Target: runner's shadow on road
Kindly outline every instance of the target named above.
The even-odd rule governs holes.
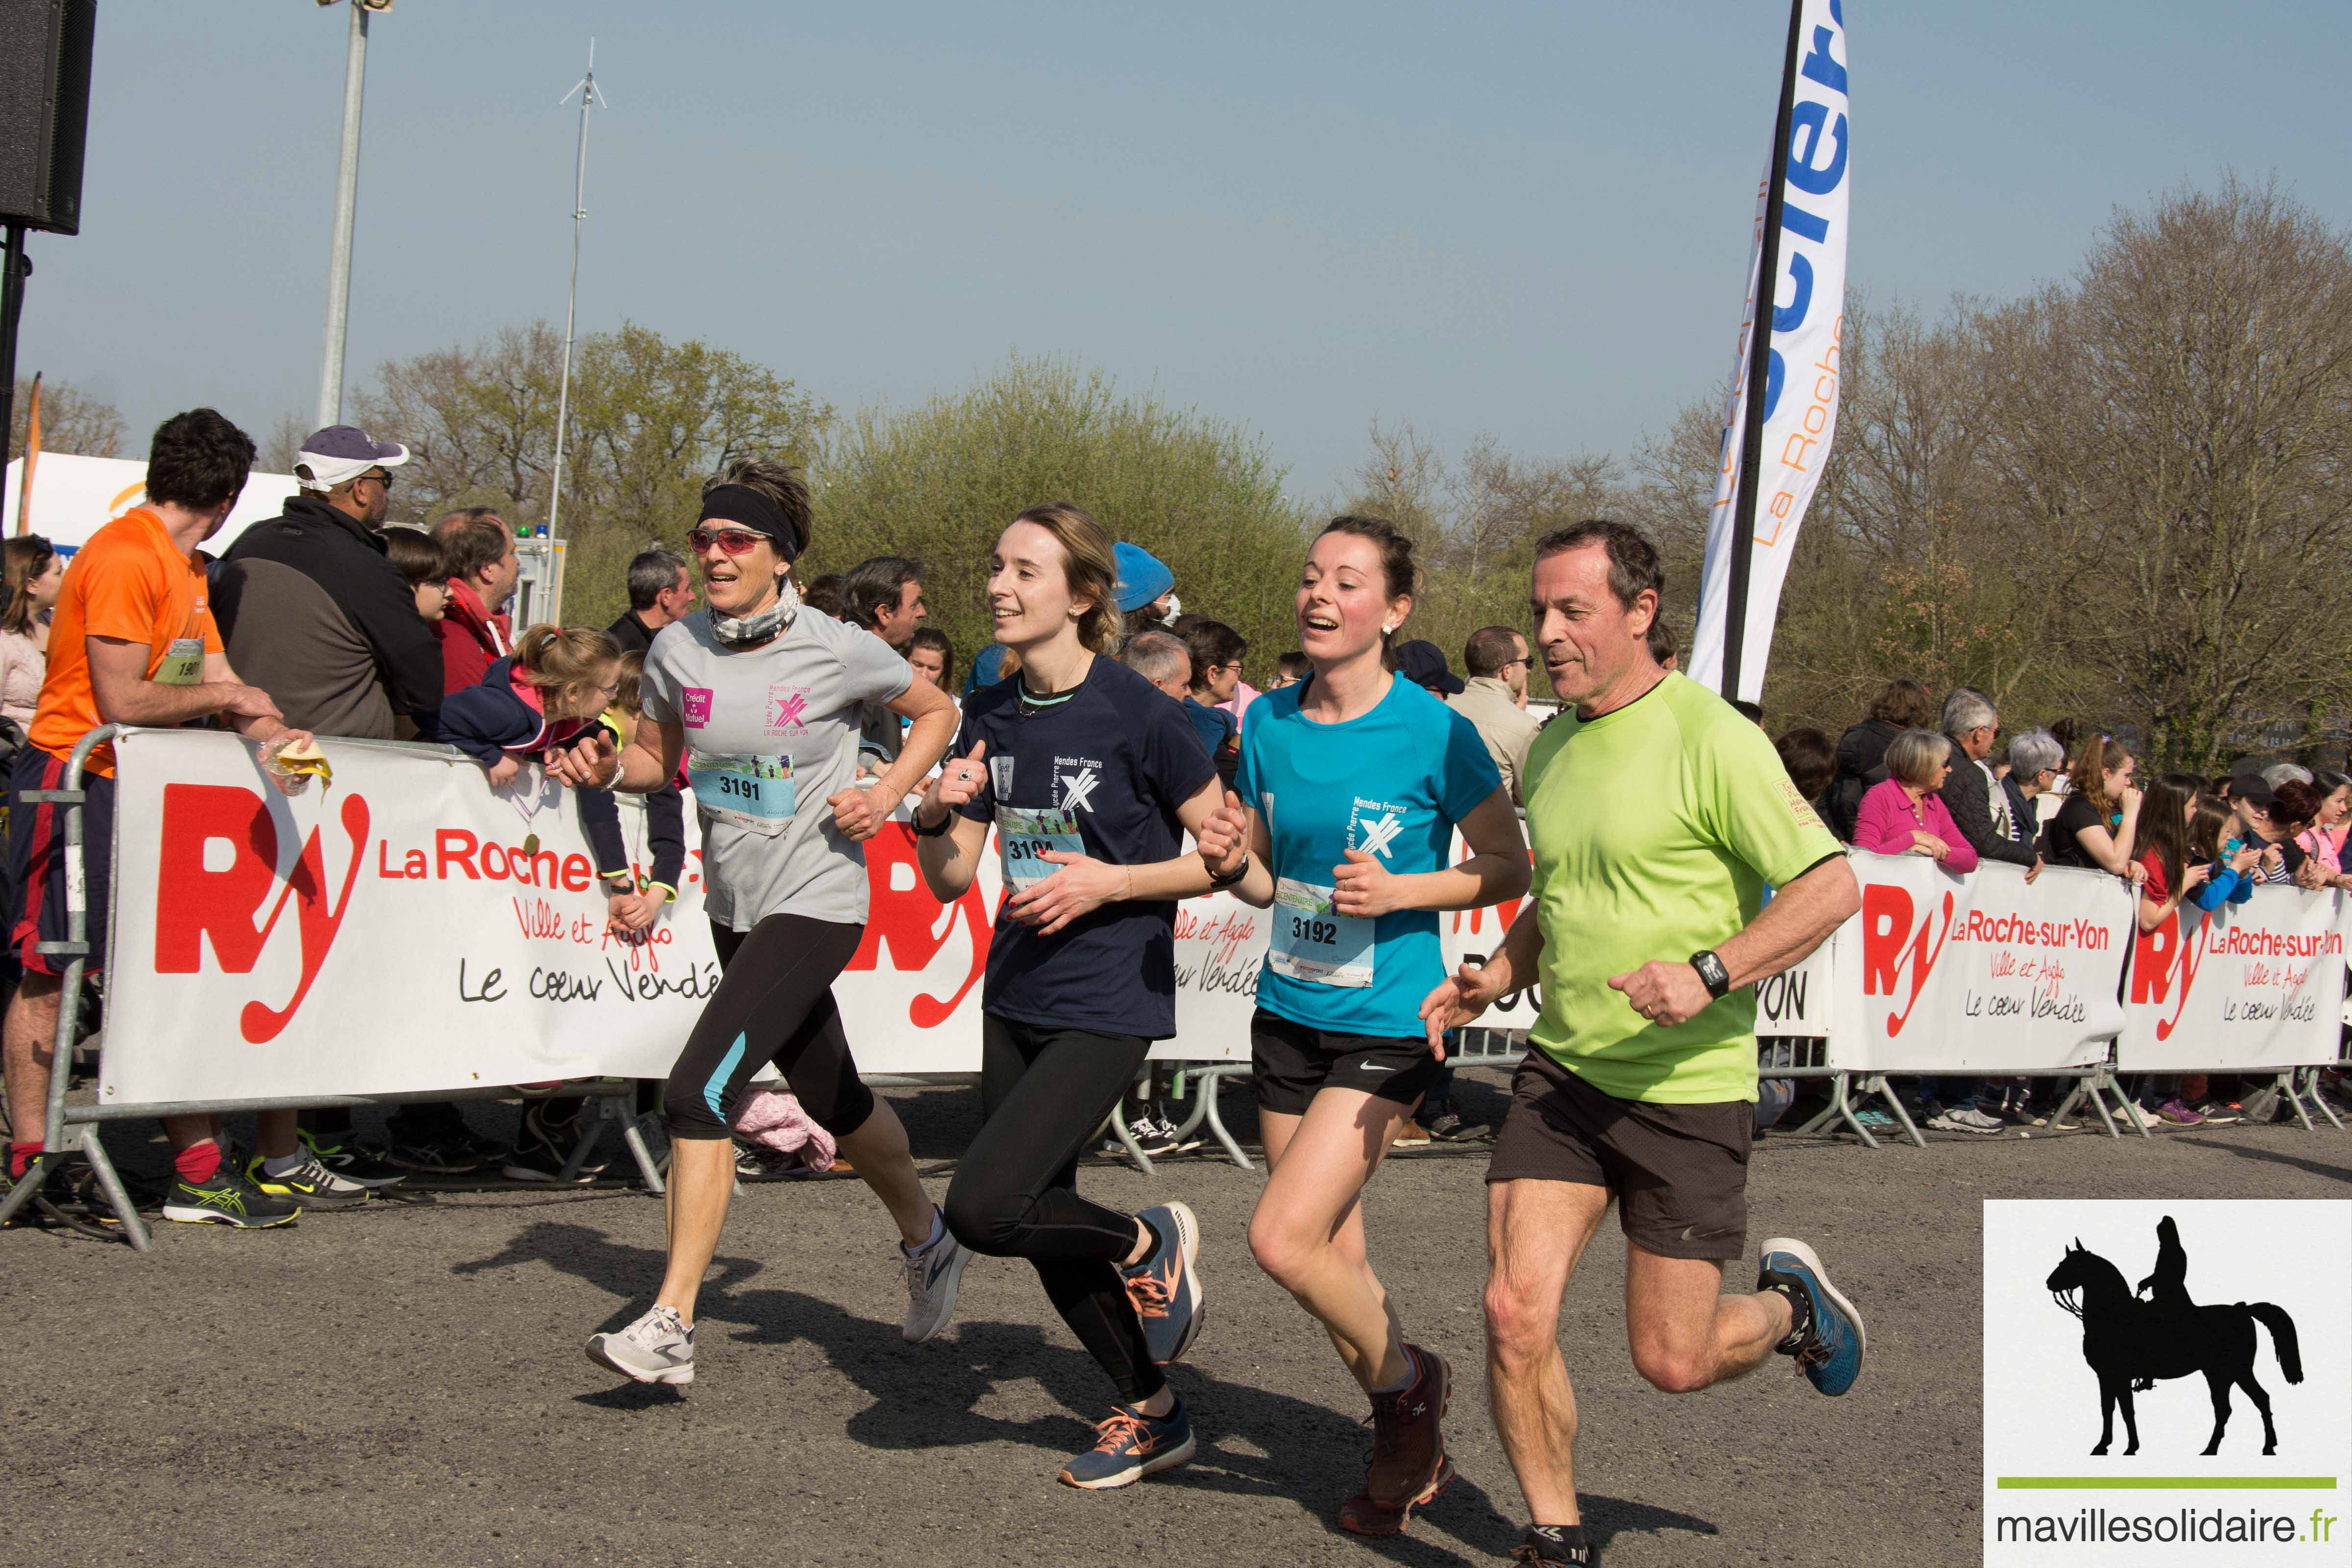
[[[2244,1159],[2284,1164],[2318,1176],[2352,1184],[2352,1166],[2328,1163],[2248,1145],[2228,1140],[2175,1134],[2176,1141],[2192,1147],[2219,1150]]]
[[[803,1291],[753,1286],[763,1263],[721,1255],[698,1302],[698,1325],[732,1325],[750,1345],[808,1342],[874,1401],[847,1422],[847,1436],[872,1449],[904,1451],[1019,1441],[1040,1451],[1040,1476],[1050,1476],[1053,1462],[1085,1448],[1093,1435],[1087,1413],[1107,1413],[1113,1395],[1101,1372],[1084,1352],[1051,1342],[1038,1324],[966,1320],[924,1347],[905,1345],[895,1323],[865,1319]],[[1192,1464],[1151,1479],[1150,1486],[1286,1500],[1328,1524],[1339,1501],[1360,1489],[1370,1436],[1361,1424],[1333,1409],[1265,1389],[1218,1379],[1198,1363],[1171,1368],[1171,1378],[1192,1412],[1201,1448]],[[550,1220],[528,1226],[494,1256],[453,1266],[467,1276],[535,1261],[583,1279],[621,1299],[604,1328],[622,1327],[640,1311],[647,1282],[658,1279],[665,1258],[658,1250],[624,1244],[590,1226]],[[1410,1568],[1433,1568],[1500,1557],[1518,1540],[1522,1526],[1466,1476],[1417,1516],[1406,1536],[1350,1539]],[[1713,1536],[1713,1522],[1636,1502],[1590,1495],[1583,1500],[1592,1539],[1672,1530]],[[982,1415],[977,1408],[1001,1386],[1033,1381],[1064,1410],[1024,1421]],[[651,1408],[676,1401],[673,1389],[632,1384],[577,1395],[578,1402],[608,1409]],[[1477,1418],[1457,1392],[1454,1419]],[[1433,1531],[1454,1538],[1471,1557],[1431,1537]],[[1038,1311],[1051,1310],[1039,1291]]]

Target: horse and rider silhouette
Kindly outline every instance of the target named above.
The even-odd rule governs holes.
[[[2295,1327],[2290,1314],[2273,1303],[2199,1306],[2186,1291],[2188,1258],[2173,1217],[2159,1220],[2158,1258],[2153,1271],[2133,1292],[2116,1266],[2075,1241],[2044,1282],[2059,1306],[2082,1321],[2084,1357],[2098,1378],[2103,1423],[2094,1457],[2109,1453],[2116,1409],[2121,1407],[2128,1437],[2126,1457],[2140,1450],[2133,1395],[2160,1380],[2202,1374],[2210,1389],[2215,1421],[2203,1456],[2217,1454],[2231,1415],[2230,1386],[2242,1387],[2263,1417],[2265,1456],[2275,1454],[2277,1445],[2269,1396],[2253,1376],[2258,1322],[2268,1328],[2286,1382],[2297,1384],[2304,1377]]]

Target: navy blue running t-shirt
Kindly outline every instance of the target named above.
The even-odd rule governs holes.
[[[1082,682],[1059,702],[1028,703],[1018,678],[982,689],[967,700],[955,755],[986,741],[984,789],[957,812],[995,826],[1006,897],[1057,869],[1039,857],[1048,849],[1082,854],[1114,865],[1142,865],[1174,859],[1183,847],[1178,808],[1217,775],[1180,703],[1113,658],[1097,654]],[[987,963],[982,1011],[1019,1023],[1159,1039],[1174,1036],[1173,900],[1138,900],[1108,904],[1048,936],[1019,922],[1000,904]]]

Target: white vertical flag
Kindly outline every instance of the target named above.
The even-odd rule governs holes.
[[[1835,431],[1840,382],[1848,211],[1849,133],[1846,47],[1841,0],[1794,0],[1776,142],[1759,197],[1748,299],[1721,443],[1718,484],[1708,523],[1696,636],[1685,668],[1694,679],[1753,701],[1760,696],[1780,593],[1801,526]],[[1772,305],[1761,405],[1751,406],[1748,390],[1757,374],[1754,328],[1762,300]],[[1742,626],[1737,652],[1727,658],[1727,623]],[[1752,485],[1743,493],[1741,480],[1753,431]],[[1769,254],[1773,275],[1768,287],[1758,285]],[[1735,560],[1744,541],[1747,561]]]

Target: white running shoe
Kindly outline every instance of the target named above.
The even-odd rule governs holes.
[[[693,1330],[674,1308],[658,1303],[622,1331],[593,1335],[584,1349],[589,1360],[642,1383],[684,1384],[693,1382]]]
[[[2007,1131],[2006,1125],[2000,1121],[1972,1107],[1958,1107],[1945,1110],[1928,1120],[1927,1124],[1930,1129],[1955,1131],[1978,1135],[2000,1135]]]
[[[961,1273],[971,1256],[942,1225],[940,1237],[910,1255],[900,1249],[900,1263],[910,1302],[902,1326],[902,1338],[909,1342],[924,1342],[936,1335],[950,1319],[956,1303]]]

